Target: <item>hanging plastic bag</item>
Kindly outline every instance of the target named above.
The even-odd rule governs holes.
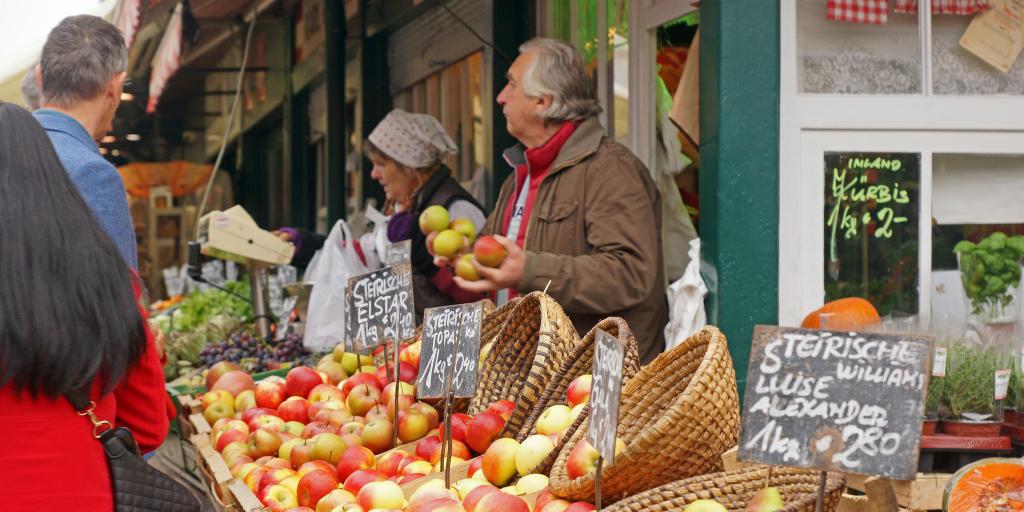
[[[354,247],[354,239],[347,223],[340,219],[332,228],[317,259],[304,334],[303,346],[308,350],[318,352],[329,350],[345,339],[345,301],[346,284],[349,277],[368,272],[367,268],[360,259]]]
[[[700,329],[706,324],[706,316],[704,306],[704,299],[708,290],[700,271],[700,239],[696,238],[690,241],[689,262],[681,278],[670,285],[667,291],[669,310],[669,321],[665,328],[666,350],[672,349]]]

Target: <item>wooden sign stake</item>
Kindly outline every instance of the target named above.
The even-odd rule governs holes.
[[[599,455],[596,468],[595,479],[595,497],[596,495],[595,503],[596,511],[599,512],[602,510],[601,487],[601,478],[603,462],[603,457]]]
[[[445,436],[442,445],[447,447],[443,454],[445,477],[445,485],[449,490],[451,485],[450,478],[450,471],[453,445],[452,440],[451,409],[451,403],[453,399],[453,386],[455,369],[455,365],[461,346],[461,330],[464,310],[460,310],[456,326],[455,346],[451,356],[451,363],[448,367],[448,371],[446,380],[445,397],[446,404],[445,411]]]
[[[822,512],[823,508],[824,495],[827,482],[827,472],[822,470],[820,474],[819,487],[815,504],[815,512]]]
[[[400,335],[399,308],[396,302],[394,309],[394,338],[392,350],[393,354],[393,382],[395,383],[394,404],[395,410],[394,417],[393,440],[393,447],[398,447],[398,423],[400,384],[400,376],[399,341]],[[385,357],[387,357],[386,345],[385,341]]]

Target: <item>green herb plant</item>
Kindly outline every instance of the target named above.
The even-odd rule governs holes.
[[[925,403],[925,415],[926,419],[936,419],[938,416],[938,412],[942,404],[946,399],[947,392],[946,377],[929,376],[928,388]]]
[[[961,277],[966,295],[971,300],[972,314],[984,321],[1002,317],[1005,308],[1013,302],[1014,296],[1013,292],[1021,278],[1020,260],[1024,257],[1024,236],[1009,237],[1001,232],[994,232],[977,244],[965,240],[957,243],[953,251],[958,255]]]
[[[994,348],[984,348],[958,343],[951,346],[949,355],[950,367],[946,377],[940,380],[945,380],[945,404],[955,418],[971,419],[975,415],[982,417],[986,416],[993,417],[996,413],[995,386],[995,374],[1001,358]]]

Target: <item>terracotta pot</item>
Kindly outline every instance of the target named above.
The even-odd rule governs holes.
[[[937,432],[938,423],[939,423],[937,419],[926,419],[922,421],[922,436],[928,436],[933,435]]]
[[[964,437],[995,437],[1000,435],[1002,427],[1002,422],[981,422],[959,421],[942,421],[942,432],[949,435]]]

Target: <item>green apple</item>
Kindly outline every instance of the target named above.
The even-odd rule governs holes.
[[[769,486],[759,490],[748,503],[745,510],[749,512],[774,512],[782,510],[785,506],[780,492],[777,488]]]
[[[427,208],[422,212],[419,218],[419,226],[423,234],[428,235],[433,232],[441,231],[448,228],[450,220],[448,211],[442,206],[436,205]]]
[[[704,499],[700,499],[690,503],[685,509],[684,507],[683,512],[728,512],[727,508],[714,500]]]
[[[450,258],[459,252],[465,247],[463,234],[452,229],[446,229],[437,234],[433,241],[433,252],[438,256]]]

